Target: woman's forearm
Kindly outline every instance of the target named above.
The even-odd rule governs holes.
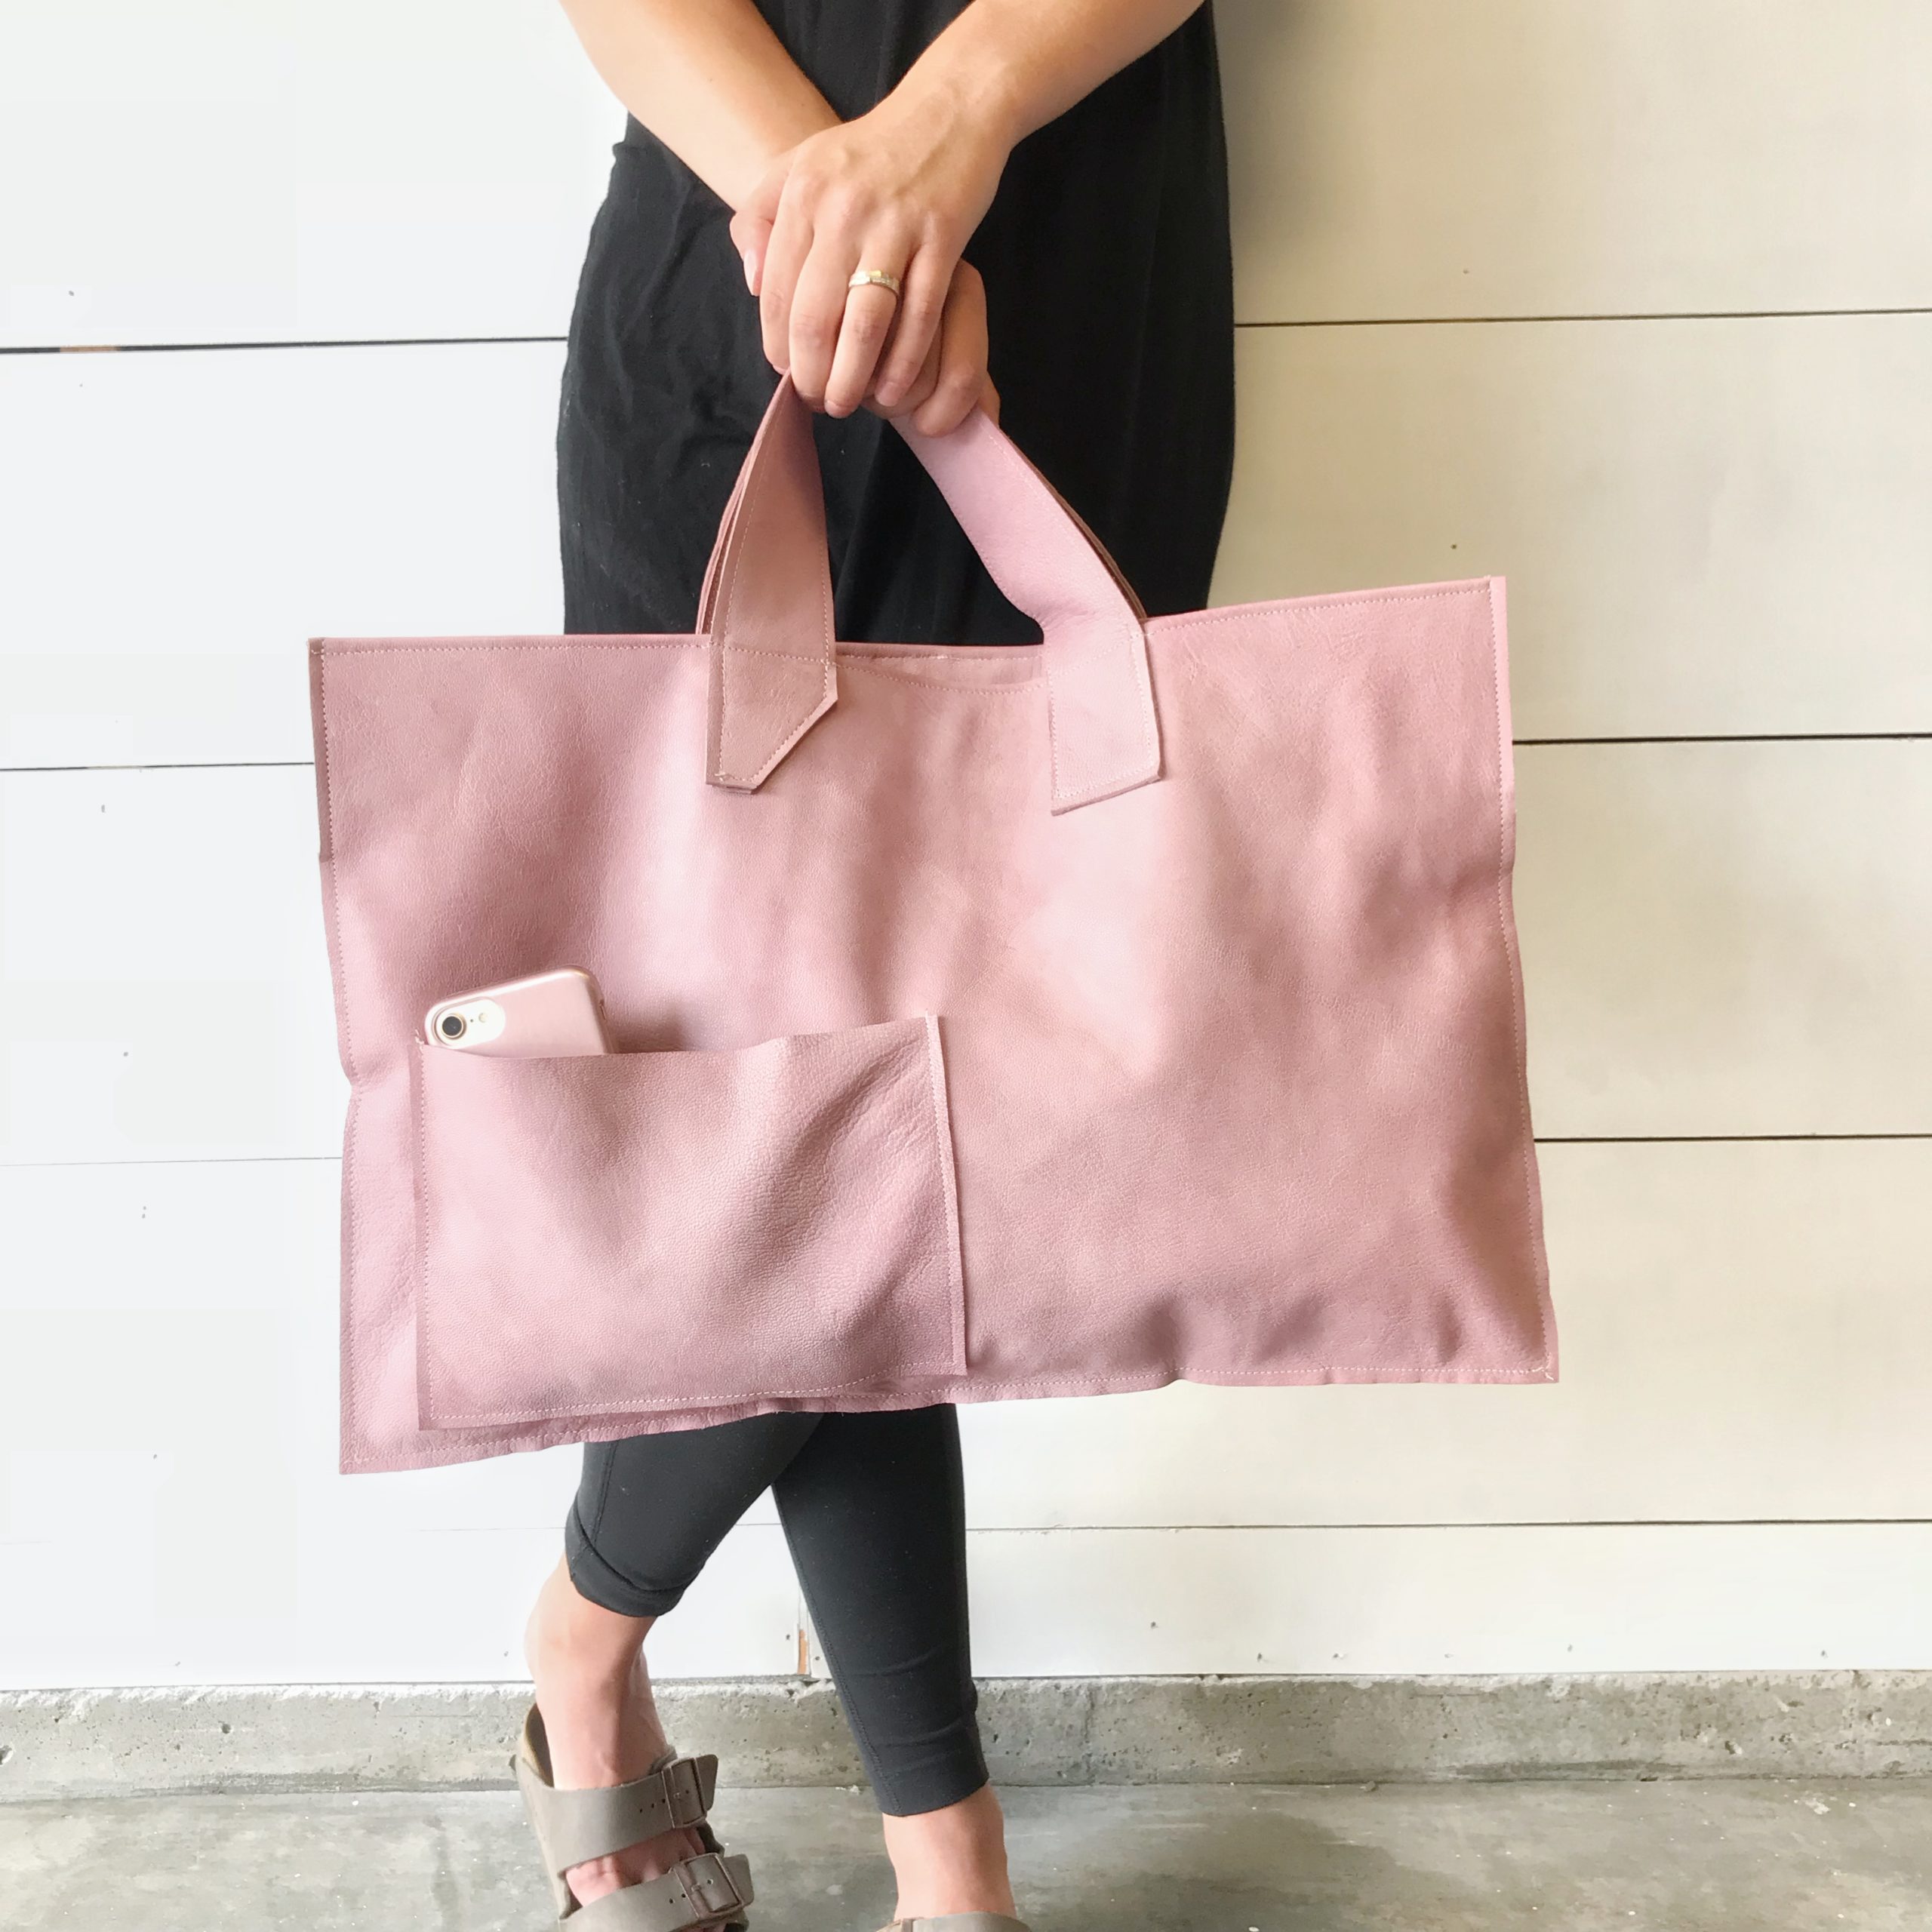
[[[972,0],[918,59],[900,85],[901,92],[961,102],[972,115],[998,126],[1009,146],[1068,109],[1116,72],[1153,47],[1198,10],[1203,0]]]
[[[775,158],[809,136],[837,124],[837,115],[792,60],[752,0],[562,0],[565,11],[594,66],[625,107],[734,209],[741,207]]]
[[[881,103],[843,124],[774,34],[753,0],[562,0],[591,60],[629,110],[736,211],[732,231],[760,303],[766,354],[810,402],[844,414],[868,397],[940,434],[986,393],[984,296],[960,252],[991,202],[1010,149],[1158,42],[1198,9],[1202,0],[971,0]],[[854,291],[851,277],[861,269],[875,279]]]

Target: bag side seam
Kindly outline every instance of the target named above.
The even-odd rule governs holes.
[[[1484,600],[1487,622],[1496,766],[1497,823],[1496,904],[1507,977],[1514,1067],[1520,1122],[1527,1234],[1530,1236],[1542,1369],[1548,1372],[1553,1366],[1547,1314],[1546,1263],[1539,1259],[1540,1242],[1535,1238],[1539,1221],[1532,1130],[1527,1087],[1527,1051],[1523,1025],[1521,970],[1512,928],[1508,888],[1511,869],[1510,810],[1512,789],[1507,765],[1512,751],[1503,706],[1503,651],[1493,580],[1487,585]]]

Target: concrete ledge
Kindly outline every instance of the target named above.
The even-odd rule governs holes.
[[[1641,1674],[1561,1677],[1088,1678],[990,1680],[982,1684],[981,1718],[995,1779],[1004,1785],[1265,1783],[1641,1777],[1854,1777],[1932,1774],[1932,1672]],[[456,1789],[503,1786],[528,1686],[509,1684],[222,1687],[0,1692],[0,1800],[161,1792]],[[829,1684],[792,1678],[663,1683],[658,1693],[669,1730],[687,1749],[717,1751],[724,1783],[740,1786],[850,1785],[862,1775]]]

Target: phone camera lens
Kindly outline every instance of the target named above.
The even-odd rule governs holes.
[[[466,1029],[466,1023],[461,1014],[449,1013],[443,1016],[439,1023],[439,1031],[446,1039],[454,1040],[461,1038]]]

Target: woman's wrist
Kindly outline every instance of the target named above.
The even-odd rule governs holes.
[[[995,170],[1025,133],[1026,94],[1017,75],[1001,49],[946,45],[943,36],[915,61],[888,99],[950,130],[995,159]]]

